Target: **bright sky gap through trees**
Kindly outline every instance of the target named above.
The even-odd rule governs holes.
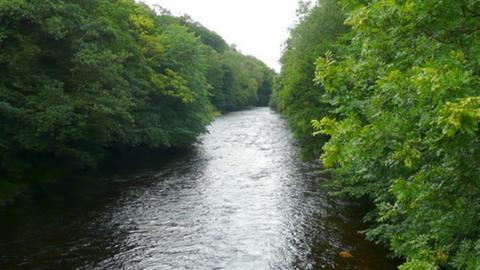
[[[284,0],[280,1],[274,0],[245,0],[241,1],[227,0],[141,0],[151,6],[158,5],[171,11],[175,15],[187,14],[211,30],[215,31],[220,35],[230,44],[235,44],[242,53],[253,55],[266,63],[277,71],[281,70],[279,61],[282,51],[282,45],[288,37],[288,28],[292,26],[295,20],[295,12],[297,8],[298,0]]]

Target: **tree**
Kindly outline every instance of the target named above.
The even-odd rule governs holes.
[[[290,32],[290,36],[286,43],[285,51],[281,59],[282,69],[278,82],[280,87],[273,95],[275,107],[286,116],[290,127],[293,131],[296,138],[301,143],[303,158],[312,159],[319,155],[321,146],[325,140],[320,140],[311,136],[314,131],[310,123],[311,120],[327,113],[331,107],[321,99],[324,91],[322,86],[314,83],[315,69],[315,60],[329,49],[334,50],[334,40],[347,30],[343,24],[344,16],[342,11],[334,0],[319,1],[311,9],[309,3],[302,3],[298,13],[299,22]]]
[[[368,196],[376,203],[374,215],[377,225],[366,233],[370,238],[387,243],[397,255],[406,257],[406,262],[399,269],[478,269],[480,265],[480,241],[479,237],[480,205],[478,198],[480,194],[480,157],[479,136],[480,108],[479,51],[480,23],[477,10],[480,6],[479,1],[353,1],[343,1],[349,15],[346,22],[352,27],[352,34],[332,52],[318,60],[316,79],[327,92],[326,101],[335,108],[330,116],[313,123],[319,132],[332,137],[324,146],[323,162],[332,172],[335,184],[341,192],[356,196]]]
[[[185,147],[191,145],[206,129],[216,110],[212,103],[222,111],[254,105],[264,76],[270,76],[265,65],[228,47],[221,37],[187,18],[176,18],[163,11],[158,15],[147,6],[130,0],[88,0],[84,1],[66,0],[37,1],[29,0],[0,1],[0,125],[0,205],[33,183],[55,179],[74,169],[94,168],[111,154],[138,148],[147,149]],[[230,54],[235,55],[236,63],[227,60]],[[230,100],[236,103],[229,107]],[[225,84],[229,80],[236,83]]]

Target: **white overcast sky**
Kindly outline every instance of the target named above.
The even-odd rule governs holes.
[[[282,50],[282,45],[288,37],[288,28],[294,24],[298,0],[140,0],[152,6],[156,4],[169,10],[175,15],[187,14],[203,25],[219,34],[230,44],[236,44],[238,49],[243,53],[255,56],[271,67],[279,71],[280,67],[279,61]]]

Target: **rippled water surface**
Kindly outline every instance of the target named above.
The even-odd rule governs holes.
[[[365,241],[356,231],[366,228],[360,222],[363,212],[361,204],[331,198],[322,186],[325,180],[315,173],[315,168],[301,162],[297,154],[298,150],[286,125],[279,115],[266,108],[258,108],[221,116],[209,127],[210,133],[203,136],[193,151],[173,158],[170,162],[159,161],[139,169],[118,168],[116,173],[107,176],[66,184],[54,195],[31,202],[26,202],[13,209],[5,209],[0,212],[0,269],[245,269],[395,269],[394,263],[386,259],[385,251]],[[337,253],[347,250],[353,254],[353,259],[341,259]]]

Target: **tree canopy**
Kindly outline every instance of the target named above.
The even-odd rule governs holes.
[[[376,224],[365,232],[369,238],[388,245],[396,255],[406,259],[400,270],[433,269],[480,269],[480,201],[480,131],[480,23],[479,16],[480,2],[473,0],[450,0],[438,1],[416,0],[397,1],[383,0],[374,1],[346,0],[338,1],[340,15],[344,13],[346,29],[340,26],[319,39],[312,38],[339,21],[329,13],[318,15],[336,2],[325,0],[319,2],[303,16],[292,32],[283,60],[284,65],[273,101],[286,115],[301,138],[310,132],[305,123],[313,113],[318,120],[312,121],[318,142],[307,143],[307,148],[323,145],[321,158],[326,169],[332,176],[331,183],[339,193],[360,197],[369,197],[375,204],[375,210],[366,218]],[[318,57],[315,68],[310,61]]]
[[[337,4],[335,0],[327,0],[310,8],[307,3],[303,3],[298,10],[298,23],[290,31],[290,36],[285,45],[284,53],[281,59],[282,69],[278,79],[276,89],[270,104],[285,115],[291,128],[302,146],[303,158],[312,159],[320,154],[323,141],[312,136],[314,130],[310,123],[315,118],[326,113],[330,107],[322,99],[323,86],[314,83],[315,71],[315,62],[317,58],[328,50],[334,50],[333,40],[348,29],[343,23],[344,17],[342,10]]]
[[[52,167],[66,169],[94,167],[110,153],[119,149],[181,147],[189,145],[205,130],[215,111],[225,112],[265,102],[274,72],[257,59],[242,54],[231,47],[218,35],[186,17],[174,17],[165,12],[157,13],[147,6],[130,0],[62,0],[41,1],[25,0],[2,0],[0,4],[0,104],[0,204],[29,185],[43,177],[40,172],[52,171]]]

